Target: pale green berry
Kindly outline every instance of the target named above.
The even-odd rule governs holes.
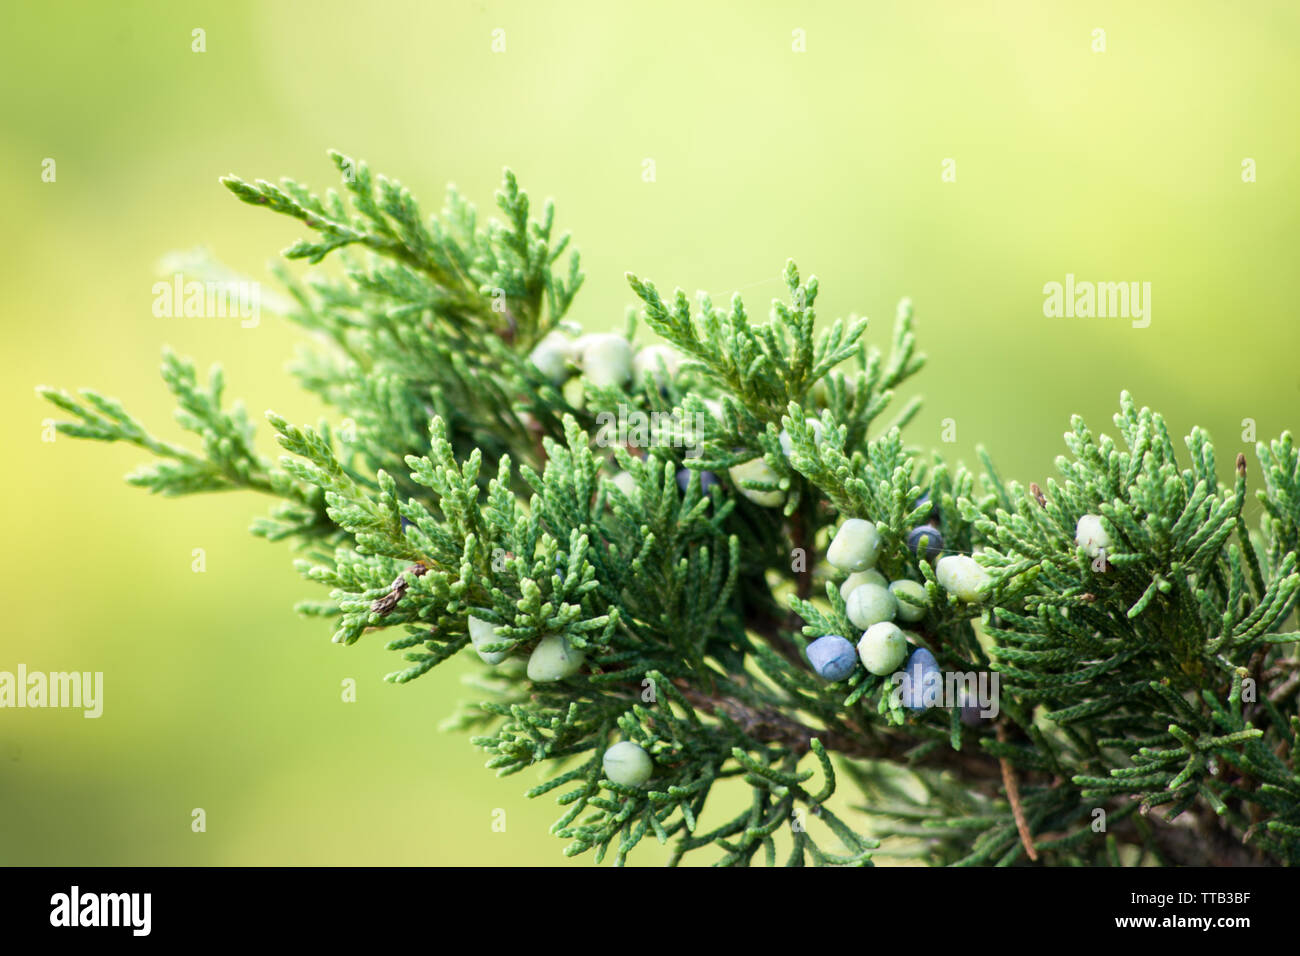
[[[779,490],[764,490],[745,488],[743,482],[752,481],[768,484],[778,484],[781,476],[761,457],[729,468],[729,476],[741,494],[758,505],[766,507],[775,507],[784,503],[784,493]]]
[[[637,382],[649,374],[656,384],[662,385],[664,381],[664,372],[660,370],[660,361],[670,380],[675,375],[680,365],[681,357],[677,351],[669,346],[661,344],[653,344],[637,351],[633,360],[633,372]]]
[[[1101,519],[1098,515],[1086,514],[1079,519],[1076,529],[1076,543],[1084,548],[1089,557],[1095,558],[1099,556],[1102,551],[1110,552],[1112,541],[1102,524]]]
[[[588,382],[599,387],[619,387],[626,383],[631,376],[632,368],[632,349],[627,339],[620,335],[611,333],[585,335],[582,340],[581,362],[584,374]]]
[[[926,607],[928,603],[928,596],[924,586],[914,581],[904,579],[891,582],[888,589],[897,597],[898,608],[898,617],[906,622],[913,622],[921,620],[924,616]],[[903,597],[911,599],[917,604],[909,603]]]
[[[867,570],[875,565],[881,549],[881,541],[875,525],[870,521],[854,518],[850,518],[843,523],[835,535],[827,551],[826,557],[829,563],[842,570],[853,572]]]
[[[612,479],[613,484],[626,496],[631,499],[636,497],[637,487],[635,478],[630,472],[624,471],[619,471]]]
[[[527,666],[527,675],[530,680],[538,683],[558,681],[579,672],[585,661],[585,655],[582,651],[572,648],[566,638],[560,635],[549,635],[540,641],[530,656]]]
[[[865,571],[852,573],[840,586],[841,597],[847,600],[852,591],[863,584],[877,584],[883,587],[887,587],[889,583],[885,576],[873,569]]]
[[[820,445],[823,439],[823,427],[820,420],[813,418],[806,418],[805,423],[813,432],[814,444]],[[779,434],[779,440],[783,451],[788,459],[793,453],[793,446],[792,439],[784,427]]]
[[[651,777],[654,768],[652,759],[640,745],[632,741],[622,741],[611,746],[605,753],[602,759],[602,768],[605,775],[612,782],[631,787],[640,787]]]
[[[866,629],[880,622],[893,620],[898,610],[897,600],[887,588],[877,584],[864,584],[855,589],[849,596],[846,603],[846,615],[856,627]]]
[[[864,632],[857,646],[859,657],[864,667],[873,675],[880,676],[891,674],[899,668],[907,656],[908,646],[903,631],[890,621],[875,624]]]
[[[472,644],[479,657],[485,662],[492,665],[497,664],[509,656],[509,650],[487,652],[481,649],[482,645],[500,643],[505,639],[498,634],[496,626],[471,615],[468,619],[468,628]]]
[[[950,555],[940,559],[935,566],[935,573],[939,584],[950,594],[967,603],[980,601],[983,596],[983,590],[991,579],[989,572],[977,563],[972,557],[965,555]]]
[[[571,361],[574,357],[573,341],[558,331],[551,331],[533,349],[529,357],[546,378],[556,385],[561,384],[568,378],[572,370]]]
[[[530,354],[529,358],[542,374],[547,379],[554,384],[559,384],[565,381],[569,374],[568,358],[564,353],[544,343],[535,347]]]

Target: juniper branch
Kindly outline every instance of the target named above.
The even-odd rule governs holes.
[[[200,386],[192,364],[167,353],[162,373],[197,450],[164,441],[100,392],[41,391],[72,418],[56,426],[67,436],[131,443],[156,459],[128,480],[161,495],[254,489],[279,501],[254,532],[303,550],[298,569],[329,595],[298,606],[331,622],[334,641],[349,644],[384,631],[405,664],[387,679],[407,684],[464,650],[482,659],[481,698],[454,718],[502,776],[542,764],[554,772],[529,795],[557,794],[565,852],[624,861],[647,836],[674,844],[673,861],[712,845],[724,864],[866,865],[882,844],[861,834],[867,819],[885,848],[950,865],[1113,864],[1135,853],[1142,862],[1300,863],[1300,679],[1295,612],[1300,600],[1300,455],[1289,433],[1256,449],[1257,473],[1239,455],[1230,483],[1220,482],[1210,436],[1195,428],[1178,449],[1162,417],[1122,394],[1114,439],[1073,420],[1055,480],[1006,481],[981,448],[982,473],[913,451],[903,439],[919,400],[891,406],[922,365],[911,301],[899,303],[886,354],[868,343],[865,318],[817,325],[818,279],[786,265],[786,298],[756,323],[738,294],[725,309],[629,275],[645,323],[671,350],[639,351],[625,335],[577,337],[567,316],[583,278],[567,236],[554,237],[554,206],[535,207],[508,171],[497,199],[505,221],[484,223],[454,189],[438,216],[425,216],[407,188],[336,152],[341,189],[318,194],[293,181],[222,180],[240,200],[289,216],[312,234],[285,250],[288,260],[340,260],[342,276],[299,279],[283,269],[288,317],[326,343],[300,355],[294,374],[350,427],[296,425],[271,412],[266,418],[285,453],[276,463],[256,452],[254,426],[239,405],[225,406],[220,369]],[[909,661],[926,652],[945,675],[996,673],[1001,680],[997,720],[972,719],[960,704],[905,704],[891,675],[854,665],[846,677],[825,679],[809,665],[814,640],[857,633],[829,545],[850,518],[870,522],[878,541],[873,570],[905,589],[892,614],[908,614]],[[702,822],[714,785],[748,786],[750,806],[729,820]],[[847,778],[868,802],[862,821],[842,819],[824,805]],[[617,413],[646,417],[640,438],[607,442],[602,418]],[[617,740],[646,759],[634,773],[610,758]],[[1246,525],[1248,490],[1264,509],[1257,530]],[[1104,834],[1092,829],[1099,809],[1112,823]],[[963,585],[950,568],[988,580]],[[819,827],[790,826],[805,811]]]

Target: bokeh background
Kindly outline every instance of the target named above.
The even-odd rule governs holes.
[[[151,287],[161,254],[198,245],[263,282],[267,262],[302,233],[296,224],[240,205],[216,183],[222,173],[333,185],[325,150],[335,146],[404,181],[434,210],[451,180],[486,211],[506,164],[536,197],[555,196],[561,225],[573,231],[589,277],[573,314],[589,327],[616,327],[631,299],[623,271],[722,297],[738,289],[761,317],[788,256],[822,280],[819,315],[868,314],[883,345],[898,297],[912,295],[929,366],[915,387],[927,400],[911,439],[969,462],[982,441],[1009,477],[1040,481],[1050,474],[1072,412],[1108,429],[1121,388],[1164,413],[1181,435],[1195,423],[1211,429],[1227,469],[1252,418],[1263,438],[1300,425],[1296,276],[1300,8],[1292,2],[1033,3],[1023,2],[736,4],[234,2],[7,5],[0,35],[3,405],[0,669],[104,671],[104,717],[86,721],[78,711],[0,710],[0,864],[553,864],[562,862],[551,800],[525,801],[530,774],[498,781],[466,739],[437,729],[461,697],[472,662],[461,659],[404,688],[380,680],[399,660],[370,639],[348,649],[329,644],[326,625],[296,617],[291,603],[315,595],[282,548],[249,537],[245,528],[268,505],[251,494],[156,501],[120,481],[144,457],[130,448],[44,440],[36,384],[102,388],[169,438],[182,439],[157,371],[161,346],[227,367],[230,394],[305,422],[320,414],[283,373],[298,333],[268,316],[253,330],[232,320],[153,317]],[[1088,280],[1152,282],[1152,322],[1044,318],[1042,286],[1069,273]],[[190,832],[194,807],[207,811],[207,832]],[[206,550],[207,572],[191,572],[192,549]],[[356,679],[358,701],[341,701],[343,679]],[[44,158],[57,160],[57,181],[41,182]],[[944,418],[957,423],[956,443],[939,440]],[[1257,182],[1242,182],[1242,159],[1256,160]],[[206,53],[191,52],[193,29],[205,30]],[[956,160],[956,182],[940,177],[947,158]]]

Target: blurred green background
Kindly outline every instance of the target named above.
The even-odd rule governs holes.
[[[573,230],[588,277],[573,314],[589,327],[618,325],[631,298],[623,271],[722,297],[739,288],[761,318],[788,256],[822,280],[821,315],[868,314],[883,345],[898,297],[912,295],[929,366],[915,387],[927,400],[911,438],[969,462],[976,442],[987,444],[1006,475],[1026,482],[1050,476],[1071,412],[1107,429],[1122,387],[1164,412],[1181,435],[1195,423],[1211,429],[1227,469],[1251,418],[1263,439],[1300,424],[1295,283],[1300,9],[1293,3],[904,3],[737,4],[224,2],[9,5],[0,42],[3,302],[4,598],[0,669],[104,671],[104,717],[86,721],[78,711],[0,710],[0,864],[559,864],[551,799],[524,800],[531,774],[498,781],[465,739],[436,730],[462,696],[463,659],[403,688],[381,682],[399,661],[371,638],[349,649],[329,644],[326,624],[298,619],[291,603],[317,594],[291,570],[289,553],[245,533],[267,502],[248,495],[155,501],[120,480],[144,456],[128,448],[41,439],[45,407],[33,385],[98,386],[170,438],[182,440],[157,371],[161,345],[227,369],[230,393],[304,423],[320,414],[282,372],[298,333],[268,316],[253,330],[232,320],[153,317],[151,286],[162,253],[205,243],[224,261],[266,282],[265,263],[302,233],[297,224],[241,206],[216,183],[222,173],[333,185],[326,148],[344,149],[411,186],[431,212],[452,180],[486,212],[505,164],[537,198],[555,196],[562,228]],[[1152,282],[1153,322],[1044,318],[1042,286],[1069,273],[1088,280]],[[207,832],[190,832],[193,807],[207,811]],[[207,573],[191,572],[192,549],[206,550]],[[343,679],[357,680],[357,702],[341,702]],[[940,442],[943,419],[955,419],[957,442]],[[206,30],[206,53],[191,52],[193,28]],[[1242,183],[1245,157],[1256,160],[1258,182]],[[41,182],[44,158],[57,161],[57,181]],[[956,160],[956,182],[941,180],[944,159]],[[505,52],[491,51],[493,29],[504,29]],[[506,832],[493,832],[493,810],[506,811]],[[650,847],[635,860],[655,864],[666,854]]]

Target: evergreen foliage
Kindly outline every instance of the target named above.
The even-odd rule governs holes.
[[[219,368],[201,384],[191,363],[167,353],[162,372],[197,451],[158,440],[115,401],[94,392],[41,391],[72,418],[57,425],[64,435],[136,444],[157,459],[127,480],[162,496],[252,488],[279,500],[253,533],[296,546],[301,572],[329,592],[299,608],[332,621],[334,641],[350,644],[384,629],[405,663],[387,679],[407,683],[462,650],[509,653],[477,680],[483,699],[454,718],[502,776],[545,763],[554,771],[530,796],[556,793],[565,852],[622,860],[645,837],[672,842],[676,859],[715,846],[722,863],[870,864],[873,851],[916,854],[932,864],[1300,863],[1300,671],[1294,613],[1300,588],[1300,456],[1289,434],[1258,448],[1254,475],[1239,456],[1232,486],[1221,485],[1209,436],[1194,429],[1181,459],[1161,416],[1122,396],[1115,440],[1074,421],[1057,480],[1026,488],[1001,478],[985,456],[982,473],[916,454],[903,441],[915,400],[886,420],[896,389],[920,369],[910,302],[900,304],[887,355],[865,344],[866,319],[816,327],[817,280],[786,266],[787,302],[775,302],[767,322],[754,323],[738,295],[725,308],[628,276],[645,324],[683,357],[611,387],[547,376],[528,357],[548,335],[572,332],[568,313],[582,281],[578,257],[507,172],[498,200],[505,221],[485,224],[453,190],[439,215],[425,217],[407,189],[336,153],[344,189],[319,196],[294,182],[223,180],[239,199],[297,219],[312,233],[286,250],[287,259],[341,259],[342,274],[301,279],[279,270],[293,300],[286,316],[327,344],[303,353],[294,370],[302,385],[354,426],[349,435],[266,416],[287,455],[271,462],[254,450],[254,426],[239,405],[227,406]],[[847,619],[839,572],[819,558],[844,518],[870,519],[882,540],[877,571],[920,584],[929,604],[907,634],[949,673],[997,672],[1001,680],[998,716],[971,720],[961,706],[904,707],[887,678],[858,669],[843,682],[821,680],[803,658],[807,644],[821,635],[860,636]],[[973,554],[992,579],[974,602],[947,592],[911,531],[932,520],[947,554]],[[605,778],[601,757],[619,739],[637,742],[654,761],[648,783],[629,787]],[[524,663],[543,640],[559,639],[585,663],[558,681],[530,681]],[[705,812],[713,785],[733,778],[750,791],[749,806],[729,820]],[[633,442],[609,442],[607,417],[646,412],[647,431]],[[1097,515],[1111,546],[1096,555],[1075,540],[1081,517]],[[844,776],[859,790],[856,823],[825,806]],[[1265,515],[1255,530],[1242,517],[1252,483]],[[471,647],[470,616],[494,628],[489,643]],[[723,478],[678,486],[679,469]],[[730,470],[761,459],[767,469]]]

